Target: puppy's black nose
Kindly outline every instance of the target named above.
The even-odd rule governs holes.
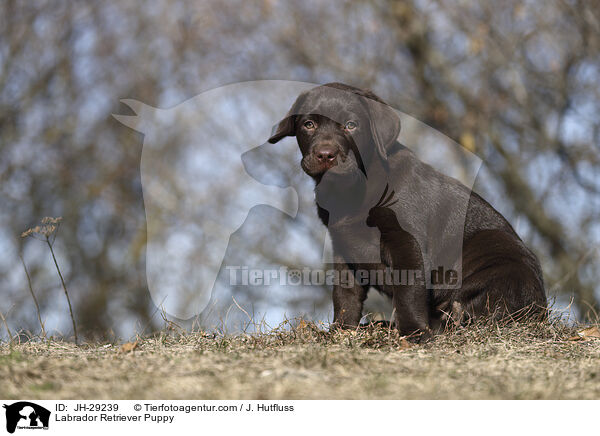
[[[337,147],[326,145],[327,146],[322,146],[317,149],[315,153],[317,158],[319,162],[324,163],[332,162],[338,156],[338,151]]]

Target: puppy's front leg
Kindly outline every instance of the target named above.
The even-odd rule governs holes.
[[[355,280],[354,271],[350,269],[346,263],[336,263],[335,268],[340,278],[334,285],[333,291],[334,321],[333,328],[352,328],[358,326],[362,317],[362,312],[363,304],[367,296],[367,288],[363,286]],[[352,278],[346,282],[345,278]]]
[[[395,311],[396,325],[401,335],[412,336],[418,340],[428,339],[431,335],[429,324],[428,292],[425,286],[420,284],[398,285],[393,286],[392,295]]]

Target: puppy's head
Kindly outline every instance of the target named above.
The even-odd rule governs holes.
[[[324,174],[329,171],[343,175],[360,171],[367,177],[368,168],[374,159],[380,159],[385,166],[387,162],[387,149],[395,142],[400,130],[400,120],[394,111],[378,97],[371,92],[338,83],[332,83],[317,87],[303,93],[299,96],[286,116],[277,127],[269,142],[274,144],[286,136],[296,136],[302,155],[301,166],[305,172],[319,182]]]

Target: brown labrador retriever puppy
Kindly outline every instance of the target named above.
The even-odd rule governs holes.
[[[492,315],[499,318],[545,313],[546,301],[541,269],[537,258],[525,245],[504,217],[483,199],[458,181],[440,173],[421,161],[397,140],[400,130],[400,119],[394,111],[372,92],[337,83],[329,83],[301,94],[268,141],[274,144],[286,136],[296,136],[302,155],[301,168],[314,179],[318,215],[328,228],[333,245],[335,267],[339,272],[352,273],[356,280],[349,284],[336,283],[333,290],[334,327],[357,327],[362,317],[362,307],[371,286],[391,297],[395,311],[395,323],[401,334],[424,338],[442,329],[450,322],[457,324],[482,316]]]

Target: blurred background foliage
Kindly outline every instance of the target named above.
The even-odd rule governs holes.
[[[396,108],[424,122],[476,153],[485,162],[475,188],[507,217],[542,260],[548,294],[567,305],[570,301],[581,320],[598,312],[600,297],[600,171],[600,4],[596,1],[575,0],[478,2],[464,1],[389,0],[316,2],[235,1],[86,2],[42,1],[33,3],[5,0],[0,7],[0,308],[12,330],[40,330],[19,255],[25,259],[47,328],[69,334],[70,324],[59,281],[46,249],[40,242],[18,236],[44,216],[64,217],[55,247],[70,292],[81,334],[89,338],[125,336],[159,327],[162,322],[147,290],[145,271],[145,218],[139,170],[143,136],[118,123],[110,114],[127,112],[118,99],[132,98],[156,107],[168,108],[209,89],[236,82],[261,79],[280,79],[319,83],[338,81],[372,89]],[[302,306],[301,312],[327,313],[330,309],[329,290],[318,288],[289,296],[283,307]],[[297,256],[266,252],[257,240],[252,255],[271,263],[304,266],[307,260]],[[295,237],[317,242],[322,234],[315,221],[297,225]],[[260,295],[245,289],[236,291],[236,300],[244,307],[259,303]],[[265,301],[262,307],[281,306],[273,321],[283,317],[282,302]],[[297,166],[298,155],[287,156],[290,168]],[[304,198],[300,207],[311,207],[312,198]]]

